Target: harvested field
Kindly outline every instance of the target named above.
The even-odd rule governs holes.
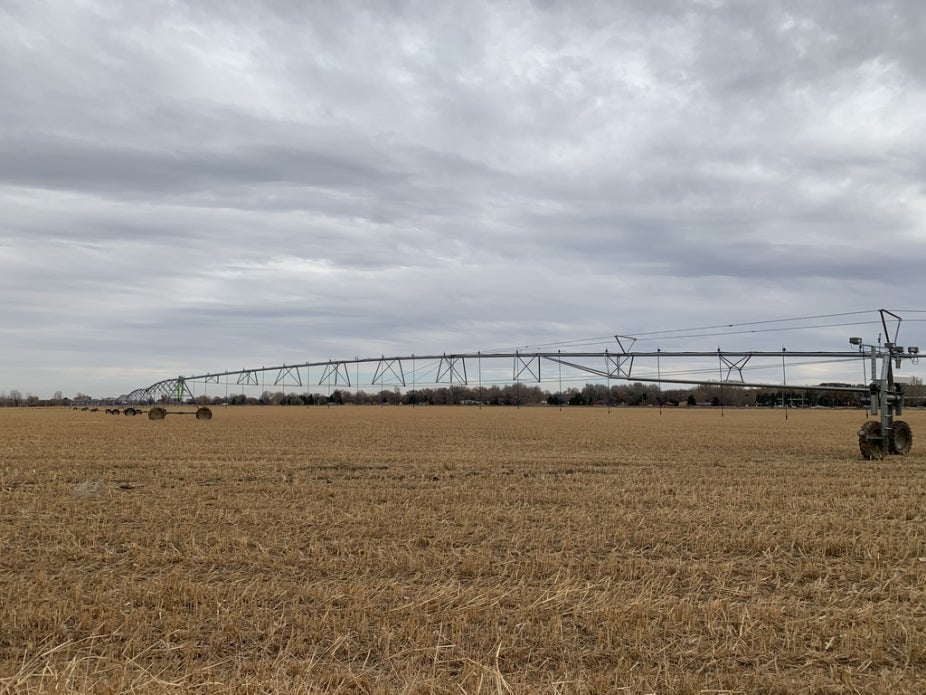
[[[865,415],[854,411],[748,411],[624,409],[324,408],[219,408],[210,423],[173,415],[163,421],[60,410],[0,409],[0,692],[693,693],[921,693],[926,682],[926,412],[907,413],[916,440],[910,456],[863,462],[854,436]]]

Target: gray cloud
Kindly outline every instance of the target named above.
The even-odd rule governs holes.
[[[909,305],[926,253],[923,135],[926,128],[926,20],[914,2],[842,3],[621,2],[295,3],[280,2],[54,7],[37,3],[6,3],[0,15],[0,284],[3,293],[0,390],[122,392],[169,374],[307,359],[529,345],[626,332]]]

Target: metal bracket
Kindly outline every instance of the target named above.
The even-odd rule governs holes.
[[[301,387],[303,384],[298,367],[294,366],[284,366],[279,369],[273,385],[292,385]],[[287,382],[287,377],[292,377],[292,381]]]
[[[636,338],[628,336],[614,335],[615,338],[622,353],[626,354],[632,350],[633,346],[637,340]]]
[[[606,350],[604,354],[605,360],[605,368],[606,374],[609,378],[630,379],[633,366],[633,356],[627,356],[617,355],[610,353]]]
[[[740,383],[745,383],[742,373],[742,370],[750,360],[751,355],[746,355],[736,360],[733,360],[725,356],[718,347],[718,355],[723,366],[727,368],[726,377],[724,380],[725,383],[731,383],[731,376],[734,369],[737,372]]]
[[[258,370],[254,370],[252,371],[243,371],[238,375],[237,384],[240,385],[259,385]]]
[[[344,362],[328,362],[318,383],[320,385],[325,384],[338,386],[342,383],[347,386],[351,386],[350,378],[348,368],[348,363]]]
[[[436,383],[441,383],[445,377],[452,383],[455,379],[463,384],[468,384],[464,357],[456,355],[450,355],[442,354],[437,373]]]
[[[169,401],[174,400],[181,402],[186,398],[194,398],[193,394],[186,383],[186,379],[182,377],[164,380],[156,383],[146,389],[146,398],[150,399],[165,398]]]
[[[378,381],[385,384],[385,378],[389,373],[394,377],[396,381],[390,381],[387,383],[397,383],[406,386],[403,367],[401,359],[386,359],[384,356],[378,363],[371,382],[374,384]]]
[[[526,358],[517,353],[514,362],[513,379],[516,381],[520,380],[521,376],[526,372],[532,379],[540,383],[541,381],[540,356],[534,355]]]

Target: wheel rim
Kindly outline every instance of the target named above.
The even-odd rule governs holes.
[[[859,447],[863,457],[869,460],[877,460],[884,458],[884,441],[881,437],[881,426],[879,422],[875,421],[867,421],[858,432],[859,438]]]
[[[908,424],[903,421],[895,421],[892,426],[889,441],[889,448],[891,453],[895,455],[906,455],[910,450],[912,446],[912,432]]]

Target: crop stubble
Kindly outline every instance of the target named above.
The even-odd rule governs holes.
[[[924,516],[926,417],[915,411],[906,416],[919,440],[910,456],[863,462],[853,434],[865,417],[860,411],[777,411],[653,409],[304,408],[221,408],[210,423],[174,415],[161,422],[64,410],[0,409],[0,692],[361,692],[365,693],[592,692],[920,692],[926,677],[926,531]]]

